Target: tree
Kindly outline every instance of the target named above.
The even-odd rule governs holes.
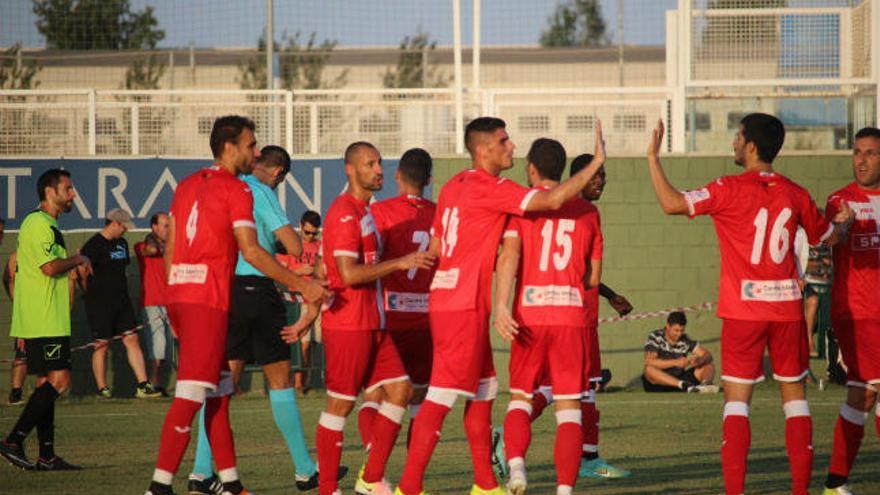
[[[21,56],[22,47],[20,43],[17,43],[8,49],[3,51],[0,57],[0,89],[34,89],[39,85],[39,81],[33,80],[41,68],[33,59],[20,65],[18,61]]]
[[[568,0],[568,2],[558,4],[554,13],[548,19],[548,28],[542,32],[539,42],[542,47],[594,47],[607,45],[609,41],[606,32],[606,25],[601,12],[601,6],[598,0]]]
[[[304,45],[300,42],[301,33],[297,32],[292,36],[287,36],[285,45],[275,41],[274,50],[279,53],[279,71],[282,88],[290,90],[297,89],[329,89],[343,87],[347,83],[348,68],[328,82],[323,79],[323,73],[332,51],[337,46],[337,41],[325,39],[320,44],[316,41],[318,33],[312,32]],[[239,66],[239,83],[242,89],[265,89],[267,85],[265,58],[266,47],[265,34],[258,41],[257,50],[260,54],[247,60]]]
[[[388,88],[445,87],[450,79],[439,72],[437,68],[428,64],[428,55],[436,49],[437,41],[430,41],[429,34],[420,31],[413,35],[404,37],[399,47],[400,51],[397,64],[394,69],[388,68],[383,77],[383,85]]]

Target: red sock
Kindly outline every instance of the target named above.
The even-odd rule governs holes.
[[[548,398],[542,393],[538,392],[533,394],[532,403],[532,409],[530,417],[530,420],[533,421],[540,417],[543,411],[549,403]]]
[[[156,468],[172,474],[177,472],[179,465],[188,445],[190,438],[190,431],[193,419],[201,407],[201,403],[181,398],[174,397],[163,424]]]
[[[531,440],[531,428],[530,413],[527,402],[515,400],[511,402],[504,420],[504,445],[505,455],[507,460],[518,458],[524,459]]]
[[[379,405],[373,402],[364,402],[361,406],[358,412],[358,428],[364,449],[369,449],[370,443],[372,439],[373,428],[373,424],[378,411]]]
[[[597,410],[595,402],[581,402],[582,426],[583,445],[582,450],[583,453],[598,453],[599,431],[599,411]]]
[[[465,406],[464,423],[465,430],[471,452],[475,484],[485,490],[491,490],[498,486],[491,463],[491,418],[492,400],[485,401],[469,400]]]
[[[373,440],[366,464],[363,479],[370,484],[383,479],[386,465],[401,428],[401,422],[406,411],[405,408],[384,401],[373,422]]]
[[[417,417],[413,422],[412,433],[412,441],[409,448],[403,473],[398,488],[406,495],[419,495],[422,491],[424,474],[440,436],[443,422],[451,408],[426,399],[422,404]]]
[[[319,495],[332,495],[338,488],[337,476],[341,458],[343,442],[343,434],[345,418],[322,412],[317,428],[316,437],[316,444],[318,456],[319,472]]]
[[[746,462],[750,445],[750,425],[748,416],[740,415],[727,415],[723,421],[723,439],[721,451],[722,471],[727,495],[739,495],[744,493],[744,484],[746,472]]]
[[[785,434],[786,444],[790,465],[792,479],[791,486],[793,495],[808,495],[808,489],[810,481],[814,454],[812,444],[812,420],[810,416],[795,416],[786,419]]]
[[[554,449],[554,462],[556,467],[557,485],[564,485],[574,487],[579,468],[582,441],[582,428],[578,421],[580,413],[575,409],[559,411],[556,414],[558,423]],[[567,417],[571,414],[575,417]]]
[[[205,426],[215,464],[218,472],[236,467],[236,456],[232,432],[229,417],[229,407],[230,395],[206,399],[205,418]]]
[[[849,407],[845,405],[837,419],[834,432],[833,444],[829,468],[829,473],[837,476],[848,477],[861,444],[864,433],[864,424],[859,424],[852,422],[843,416],[847,413],[843,410]],[[858,414],[862,417],[862,413],[853,409]],[[857,419],[853,417],[849,419]]]

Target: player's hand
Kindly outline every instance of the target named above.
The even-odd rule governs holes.
[[[655,158],[659,157],[661,147],[665,133],[665,127],[662,119],[658,118],[657,124],[652,132],[652,137],[647,152],[647,156],[650,158]]]
[[[633,307],[629,301],[623,296],[617,294],[609,299],[608,302],[617,313],[621,317],[625,316],[630,313],[633,309]]]
[[[305,264],[297,267],[292,270],[296,275],[301,276],[310,276],[314,275],[315,270],[315,266],[307,264]]]
[[[300,306],[306,310],[302,311],[299,319],[294,324],[283,327],[280,333],[281,338],[285,343],[290,344],[296,342],[309,332],[310,327],[317,317],[320,310],[320,303],[310,303]]]
[[[407,270],[415,268],[420,269],[430,270],[433,266],[436,259],[436,256],[426,251],[416,251],[404,256],[400,258],[400,270]]]
[[[854,214],[853,210],[849,207],[847,201],[841,201],[840,203],[839,210],[833,218],[831,222],[837,225],[848,225],[854,221]]]
[[[331,293],[325,288],[326,282],[308,281],[304,281],[304,286],[297,292],[300,292],[305,300],[309,303],[319,303],[330,297]]]
[[[86,256],[78,253],[78,269],[83,277],[87,277],[93,274],[93,268],[89,258]]]
[[[518,325],[511,315],[509,308],[503,304],[496,307],[494,323],[492,324],[501,337],[508,341],[512,341],[519,334]]]
[[[606,145],[602,128],[601,120],[596,116],[595,123],[595,137],[596,137],[594,153],[594,157],[591,163],[604,164],[606,159]]]
[[[684,369],[688,368],[690,361],[687,357],[681,357],[677,359],[676,360],[676,365],[675,367]]]

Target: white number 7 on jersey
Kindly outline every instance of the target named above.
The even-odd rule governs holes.
[[[430,240],[430,236],[428,232],[424,231],[413,231],[412,242],[417,245],[417,252],[421,252],[426,251]],[[414,267],[408,270],[407,277],[409,280],[413,280],[415,276],[418,269]]]

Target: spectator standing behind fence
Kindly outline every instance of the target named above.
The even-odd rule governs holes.
[[[684,312],[676,311],[669,314],[665,327],[650,333],[645,344],[645,364],[642,379],[645,391],[650,392],[717,392],[719,387],[711,385],[715,372],[712,354],[685,333],[687,322]]]
[[[140,298],[148,328],[145,340],[147,354],[150,360],[149,381],[155,390],[163,396],[167,396],[165,389],[165,379],[161,376],[166,361],[170,361],[173,347],[173,331],[165,305],[165,294],[167,290],[167,280],[163,258],[169,229],[169,218],[167,212],[158,212],[151,216],[151,232],[140,242],[134,245],[141,277]]]
[[[119,208],[108,211],[104,227],[83,245],[80,251],[92,261],[93,273],[87,276],[81,272],[80,283],[85,293],[85,304],[88,322],[96,345],[92,357],[92,367],[98,391],[97,395],[102,398],[112,398],[112,393],[106,382],[106,360],[111,338],[137,327],[134,311],[127,289],[126,267],[130,262],[127,242],[123,236],[126,231],[134,227],[130,214]],[[151,398],[160,396],[147,379],[144,358],[137,333],[133,332],[122,337],[129,364],[138,382],[136,398]]]
[[[302,251],[299,261],[304,266],[311,266],[313,273],[317,268],[323,243],[320,238],[321,217],[318,212],[310,210],[303,213],[300,223],[300,229],[302,241]],[[313,341],[317,343],[321,341],[321,322],[320,316],[313,323],[310,329],[301,338],[301,371],[296,372],[294,376],[294,386],[305,394],[308,390],[310,381],[309,372],[311,368],[311,358],[310,345]]]
[[[8,405],[19,405],[23,404],[23,386],[27,372],[26,361],[24,351],[24,340],[19,338],[13,338],[13,348],[14,356],[11,365],[10,376],[11,380],[10,392],[8,398]],[[4,266],[3,273],[3,285],[10,300],[13,301],[16,260],[16,254],[13,250]],[[0,217],[0,243],[2,243],[5,226],[4,220]]]
[[[56,399],[70,387],[70,306],[68,272],[79,266],[86,274],[91,272],[90,259],[79,254],[69,257],[57,221],[59,214],[71,211],[76,194],[68,170],[50,169],[42,174],[37,181],[37,189],[40,202],[39,208],[26,216],[21,225],[17,242],[16,280],[10,336],[24,338],[28,370],[38,376],[37,386],[9,434],[0,444],[0,455],[19,469],[55,470],[79,469],[54,454],[54,424]],[[26,457],[23,446],[25,438],[36,427],[39,441],[39,460],[34,464]]]

